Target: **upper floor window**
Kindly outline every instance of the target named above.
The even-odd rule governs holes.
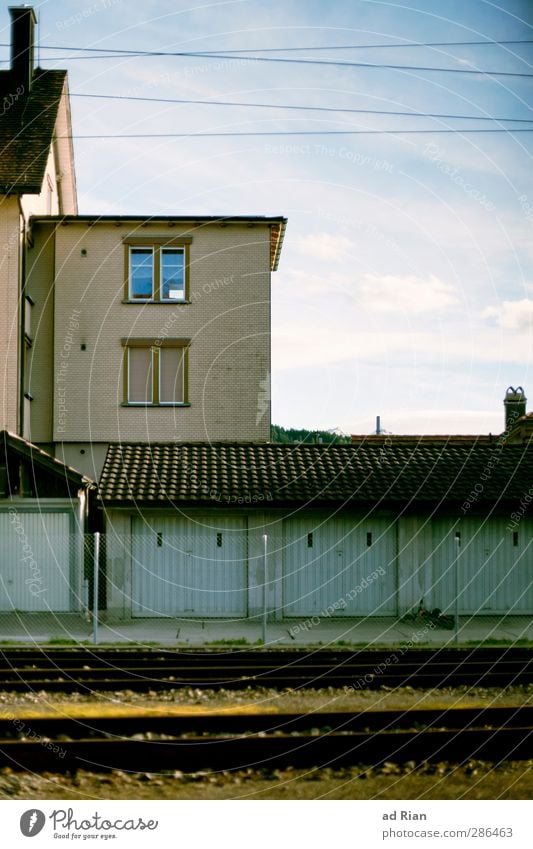
[[[185,274],[184,249],[166,248],[162,248],[160,259],[160,291],[162,300],[185,300]]]
[[[161,302],[188,302],[188,244],[191,239],[172,239],[161,237],[145,240],[133,237],[125,241],[128,253],[126,289],[126,301]]]
[[[188,348],[190,340],[186,339],[157,340],[136,339],[122,339],[125,350],[125,395],[124,402],[128,405],[149,405],[153,406],[172,405],[188,405],[187,396]]]
[[[129,296],[133,299],[153,299],[154,295],[154,253],[152,248],[130,248]]]

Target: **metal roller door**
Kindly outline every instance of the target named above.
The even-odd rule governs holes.
[[[34,513],[14,511],[0,513],[0,610],[7,611],[41,612],[45,611],[66,612],[81,608],[81,602],[76,591],[73,554],[71,550],[70,515],[66,513]]]
[[[283,607],[285,616],[341,616],[394,615],[397,609],[396,594],[396,523],[383,520],[332,519],[322,522],[315,519],[292,518],[284,521],[283,560]]]
[[[247,552],[245,519],[227,518],[227,519],[171,517],[141,519],[132,518],[132,616],[147,617],[171,616],[210,617],[239,617],[247,615]]]
[[[515,529],[508,528],[509,520],[498,518],[486,521],[468,518],[458,522],[451,519],[435,520],[433,524],[433,568],[432,605],[448,612],[453,612],[456,592],[456,555],[459,550],[457,562],[459,613],[470,614],[500,615],[505,613],[525,615],[533,613],[533,521],[525,518]],[[460,533],[460,545],[458,550],[455,540],[456,531]]]

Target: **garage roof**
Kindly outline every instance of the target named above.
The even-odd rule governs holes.
[[[240,443],[110,444],[98,487],[101,500],[120,504],[144,502],[152,505],[197,504],[214,506],[245,505],[264,507],[269,505],[343,503],[403,504],[464,502],[470,497],[473,504],[495,502],[519,503],[531,486],[533,479],[533,448],[527,446],[477,443],[474,437],[469,443],[451,444],[385,445],[366,444],[346,445],[304,445]]]
[[[94,481],[79,472],[20,436],[3,429],[0,433],[0,465],[12,470],[12,462],[13,458],[25,463],[29,470],[29,480],[38,493],[45,494],[42,482],[43,475],[68,489],[71,484],[76,488],[94,486]],[[14,481],[8,473],[8,483],[10,489],[16,489],[17,481],[17,474]]]

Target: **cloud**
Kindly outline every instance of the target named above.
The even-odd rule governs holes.
[[[412,314],[418,314],[437,311],[457,303],[458,299],[455,288],[431,274],[427,277],[364,274],[357,288],[357,300],[364,303],[367,309],[371,309],[379,312],[395,312],[400,311]]]
[[[353,244],[351,240],[344,236],[326,233],[315,233],[299,238],[296,242],[295,248],[308,257],[322,260],[338,262],[343,260],[346,254],[354,248]]]
[[[533,330],[533,300],[525,297],[524,299],[512,301],[504,301],[498,306],[493,306],[486,308],[483,312],[482,317],[495,318],[497,324],[504,329],[519,332],[525,332]]]

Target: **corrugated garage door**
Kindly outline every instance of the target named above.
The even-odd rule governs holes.
[[[66,513],[26,513],[15,510],[0,513],[0,610],[5,611],[14,610],[32,612],[50,611],[65,612],[75,609],[76,594],[73,579],[70,527],[70,515]]]
[[[451,519],[436,519],[433,524],[433,551],[432,566],[433,570],[432,605],[448,612],[453,612],[455,600],[456,529],[461,534],[458,563],[459,591],[459,611],[464,614],[533,614],[533,573],[531,567],[533,556],[533,524],[531,519],[523,519],[515,529],[508,528],[509,519],[498,518],[487,521],[467,518],[458,522]]]
[[[360,520],[339,518],[325,521],[301,518],[292,518],[284,521],[283,559],[283,607],[285,616],[336,616],[391,615],[396,613],[396,524],[383,519]]]
[[[152,517],[145,520],[141,518],[132,518],[132,615],[146,617],[170,616],[219,617],[245,616],[247,609],[247,566],[246,525],[244,519],[231,517],[226,519],[165,517],[160,519]]]

